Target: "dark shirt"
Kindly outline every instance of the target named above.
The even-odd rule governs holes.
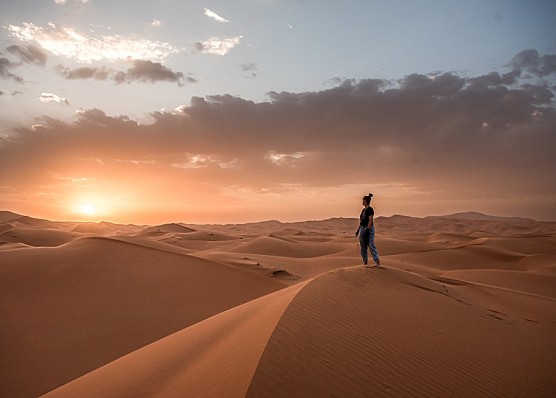
[[[373,208],[369,206],[369,207],[363,209],[360,215],[360,226],[367,226],[369,223],[370,216],[374,216],[374,212]]]

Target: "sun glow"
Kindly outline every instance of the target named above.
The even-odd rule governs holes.
[[[98,218],[105,216],[106,204],[99,200],[94,200],[90,198],[78,200],[73,203],[72,210],[73,215],[76,216],[80,219],[90,221],[97,221]]]
[[[82,204],[80,208],[80,213],[83,215],[90,217],[94,216],[96,212],[94,206],[90,204],[86,203],[87,204]]]

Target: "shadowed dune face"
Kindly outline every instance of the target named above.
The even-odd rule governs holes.
[[[0,369],[0,396],[33,397],[51,391],[55,397],[94,396],[223,396],[351,396],[454,396],[554,396],[556,390],[549,371],[556,366],[553,340],[556,330],[556,223],[468,214],[420,219],[400,216],[376,219],[377,244],[385,270],[361,268],[358,243],[353,234],[358,223],[356,219],[338,219],[284,224],[276,221],[238,225],[205,225],[168,224],[149,227],[103,223],[55,223],[0,211],[0,329],[2,365]]]

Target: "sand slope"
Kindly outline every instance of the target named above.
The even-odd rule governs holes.
[[[3,251],[0,263],[0,313],[3,321],[0,326],[2,365],[0,384],[3,396],[35,396],[46,392],[119,357],[167,335],[222,311],[284,287],[278,282],[268,278],[264,279],[205,260],[106,238],[84,238],[57,248],[34,248]]]

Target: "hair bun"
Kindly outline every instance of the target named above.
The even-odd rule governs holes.
[[[373,197],[373,194],[371,193],[370,192],[368,196],[370,197]]]

